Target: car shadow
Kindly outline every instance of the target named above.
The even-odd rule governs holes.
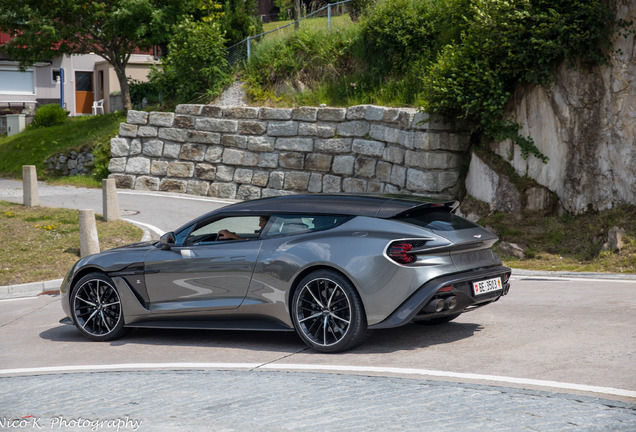
[[[453,343],[465,339],[470,338],[483,329],[483,325],[472,323],[451,322],[447,323],[434,325],[425,325],[412,323],[396,328],[378,330],[372,331],[363,344],[360,347],[350,352],[364,354],[375,354],[392,353],[398,351],[412,350]]]
[[[257,332],[221,330],[150,329],[132,329],[121,338],[107,343],[113,346],[123,346],[131,344],[170,347],[201,347],[263,351],[283,352],[292,354],[305,351],[309,353],[316,352],[306,346],[294,332],[273,332],[269,331]],[[447,344],[471,337],[484,328],[480,324],[452,322],[447,324],[431,325],[408,324],[402,327],[372,331],[362,345],[342,354],[378,354],[417,349]],[[60,325],[39,333],[41,338],[54,342],[97,343],[82,336],[72,325]]]

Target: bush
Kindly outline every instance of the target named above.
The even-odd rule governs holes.
[[[346,6],[349,12],[349,15],[352,21],[358,21],[361,15],[373,5],[373,0],[351,0]]]
[[[147,106],[157,105],[161,104],[161,88],[157,83],[148,81],[144,82],[136,80],[132,80],[129,84],[130,88],[130,97],[133,108],[138,109],[143,109]]]
[[[262,21],[257,17],[258,13],[258,2],[255,0],[225,0],[224,13],[221,18],[221,29],[225,36],[228,46],[235,44],[245,39],[250,36],[254,36],[262,32]]]
[[[163,60],[163,71],[155,70],[150,75],[151,82],[158,87],[169,101],[180,103],[186,103],[204,100],[218,95],[222,89],[231,79],[230,71],[227,62],[223,36],[218,23],[196,22],[185,20],[178,27],[168,47],[168,54]]]
[[[366,58],[369,63],[385,71],[402,72],[410,69],[415,61],[420,64],[432,62],[442,47],[459,40],[467,18],[470,14],[470,0],[383,0],[361,20],[362,38],[367,46]]]
[[[486,0],[473,0],[473,13],[459,43],[445,46],[435,63],[422,73],[423,89],[421,104],[425,111],[468,119],[489,139],[500,140],[508,138],[520,146],[524,158],[532,154],[543,160],[548,160],[537,148],[530,138],[522,137],[518,134],[519,126],[512,121],[504,118],[506,105],[516,85],[525,82],[548,84],[553,78],[556,67],[563,61],[573,64],[577,61],[592,64],[603,63],[606,59],[606,52],[613,29],[612,16],[602,0],[520,0],[515,2]]]
[[[34,118],[32,125],[37,128],[42,127],[48,127],[62,124],[66,122],[67,118],[67,113],[60,105],[56,104],[49,104],[41,107],[37,109],[35,113]]]

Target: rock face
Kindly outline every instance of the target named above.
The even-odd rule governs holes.
[[[624,239],[626,232],[624,229],[614,226],[616,227],[611,228],[608,234],[607,242],[604,244],[602,250],[612,252],[617,252],[621,250],[624,246]]]
[[[521,210],[521,202],[520,193],[507,177],[499,174],[492,169],[475,154],[473,152],[466,181],[467,193],[478,200],[483,201],[489,204],[491,211],[518,212]]]
[[[528,249],[523,246],[508,242],[503,241],[499,245],[500,250],[503,254],[511,256],[520,259],[525,259],[525,249]]]
[[[627,37],[615,36],[614,45],[608,65],[590,68],[571,69],[564,65],[559,69],[552,87],[527,86],[520,89],[515,96],[516,104],[511,113],[522,126],[521,134],[531,136],[540,150],[550,158],[546,165],[531,155],[526,161],[521,157],[519,148],[508,142],[498,143],[494,149],[498,154],[507,159],[520,175],[527,175],[557,194],[565,209],[577,215],[589,209],[600,210],[608,209],[622,203],[636,204],[636,86],[633,81],[636,76],[636,39],[632,32]],[[636,21],[636,3],[631,0],[620,0],[616,2],[616,18]]]

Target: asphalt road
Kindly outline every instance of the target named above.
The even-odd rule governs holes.
[[[174,230],[187,222],[200,215],[237,201],[160,192],[142,192],[131,190],[118,190],[118,200],[123,218],[132,222],[140,223],[150,230],[154,239],[164,232]],[[41,206],[57,208],[84,209],[93,209],[96,214],[103,214],[103,201],[101,189],[79,188],[68,186],[51,186],[39,181],[38,186]],[[19,203],[23,203],[22,181],[0,179],[0,200]]]
[[[510,294],[496,303],[463,315],[453,322],[442,326],[411,326],[374,332],[364,345],[352,351],[335,355],[319,354],[307,348],[294,333],[134,330],[121,340],[105,343],[86,341],[73,327],[57,323],[63,316],[57,295],[0,301],[0,430],[54,429],[67,430],[90,430],[93,421],[104,421],[94,430],[264,431],[401,430],[405,431],[508,430],[636,430],[636,280],[604,277],[568,278],[520,273],[513,278]],[[139,213],[126,217],[166,231],[224,203],[209,199],[119,191],[121,209]],[[40,187],[42,205],[101,209],[101,191]],[[15,183],[0,180],[0,199],[21,202],[21,193],[16,195]],[[118,428],[114,421],[131,421]],[[136,430],[133,421],[144,422]]]

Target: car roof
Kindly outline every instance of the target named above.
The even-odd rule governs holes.
[[[409,195],[371,194],[304,194],[302,195],[290,195],[271,197],[247,201],[227,206],[216,212],[229,213],[251,213],[266,215],[276,213],[309,214],[331,214],[385,218],[390,218],[417,208],[429,208],[436,207],[443,208],[447,211],[452,211],[458,206],[458,202],[435,198]]]

